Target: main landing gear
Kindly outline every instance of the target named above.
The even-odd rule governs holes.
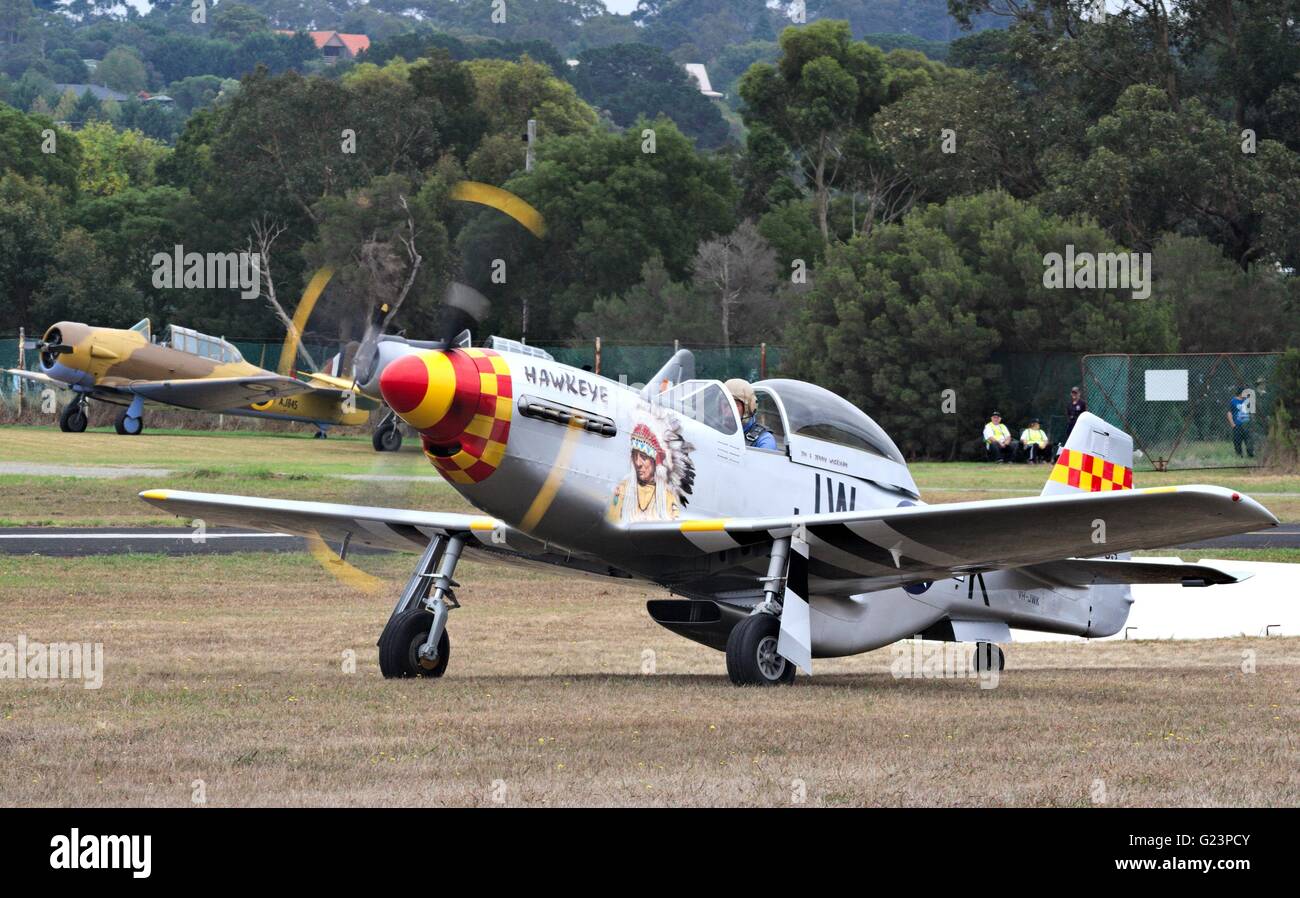
[[[465,537],[462,533],[449,536],[438,536],[431,540],[396,605],[378,642],[380,671],[385,678],[440,677],[445,673],[450,655],[450,643],[446,628],[446,621],[449,611],[459,606],[452,589],[459,585],[452,577],[464,547]]]
[[[390,411],[377,425],[372,435],[372,446],[376,452],[394,452],[400,449],[402,442],[402,435],[396,414]]]
[[[59,424],[61,431],[79,433],[85,431],[88,423],[88,414],[87,401],[84,396],[79,396],[67,404],[60,415]]]
[[[143,421],[142,417],[143,401],[140,397],[136,397],[129,406],[118,415],[115,421],[116,432],[120,435],[137,435],[143,432]]]
[[[786,537],[773,542],[767,575],[764,579],[764,601],[731,631],[726,644],[726,661],[729,678],[736,685],[772,686],[791,684],[795,677],[795,665],[777,652],[782,606],[779,597],[783,596],[790,549],[790,538]]]

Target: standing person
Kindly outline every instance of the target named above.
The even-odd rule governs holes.
[[[1067,427],[1065,437],[1061,442],[1061,447],[1067,442],[1079,416],[1088,410],[1088,406],[1081,396],[1081,390],[1079,386],[1073,386],[1070,391],[1070,399],[1067,405]]]
[[[990,421],[985,424],[983,431],[983,437],[988,460],[1002,463],[1010,458],[1013,451],[1009,429],[1002,423],[1000,412],[994,410],[990,417]]]
[[[1025,461],[1032,464],[1040,463],[1047,458],[1049,443],[1046,433],[1040,428],[1040,422],[1038,418],[1031,418],[1029,426],[1023,430],[1020,436],[1020,445]]]
[[[1236,390],[1236,394],[1229,402],[1229,407],[1227,411],[1228,422],[1232,430],[1232,439],[1234,451],[1238,457],[1242,457],[1243,444],[1248,457],[1254,458],[1252,438],[1250,432],[1251,412],[1251,403],[1246,386],[1239,386]]]

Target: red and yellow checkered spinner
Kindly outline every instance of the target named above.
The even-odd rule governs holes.
[[[383,369],[379,387],[384,400],[400,418],[420,433],[425,454],[446,480],[460,485],[479,483],[493,474],[503,459],[509,435],[513,400],[512,378],[507,360],[492,350],[469,347],[415,352],[401,357]]]

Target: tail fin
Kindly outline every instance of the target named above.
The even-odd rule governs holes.
[[[1084,411],[1079,417],[1042,491],[1042,495],[1058,495],[1076,491],[1109,491],[1133,488],[1133,442],[1130,436],[1096,415]]]

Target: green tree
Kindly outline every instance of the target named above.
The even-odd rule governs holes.
[[[84,126],[78,135],[82,148],[79,182],[80,189],[85,193],[97,196],[108,196],[130,187],[149,187],[155,182],[155,166],[169,154],[165,145],[134,130],[118,130],[106,122],[93,122]]]
[[[1053,289],[1044,285],[1045,258],[1071,244],[1080,252],[1121,251],[1097,225],[1058,218],[1000,192],[989,192],[919,209],[899,223],[882,226],[843,245],[833,245],[785,338],[794,374],[830,387],[878,418],[904,450],[915,455],[956,456],[966,441],[974,443],[989,405],[995,401],[1011,419],[1032,411],[1032,397],[1007,394],[993,351],[1172,351],[1177,345],[1170,303],[1156,297],[1135,301],[1129,291]],[[955,399],[955,414],[944,404],[945,398]]]
[[[582,51],[571,77],[572,82],[583,99],[597,108],[608,111],[615,124],[625,128],[639,117],[653,118],[661,114],[672,118],[682,131],[695,139],[702,147],[717,147],[727,140],[729,130],[719,110],[702,95],[693,79],[662,50],[642,43],[626,43]]]
[[[265,15],[247,4],[235,2],[220,3],[211,14],[211,22],[215,36],[237,43],[251,35],[268,30],[268,21]]]
[[[782,56],[776,65],[761,63],[752,66],[741,79],[740,92],[745,104],[744,118],[747,126],[765,125],[786,142],[812,184],[819,228],[825,242],[830,238],[828,215],[830,192],[843,172],[846,144],[853,133],[866,127],[886,95],[886,70],[883,52],[865,42],[853,40],[847,22],[820,19],[801,28],[785,28],[780,37]]]
[[[1153,248],[1156,295],[1168,301],[1173,307],[1181,352],[1244,352],[1277,351],[1300,343],[1300,282],[1281,273],[1275,265],[1255,264],[1244,270],[1224,255],[1222,249],[1202,238],[1167,233]]]
[[[518,62],[496,59],[480,59],[465,63],[474,81],[474,104],[485,122],[487,133],[514,135],[518,139],[524,134],[528,118],[537,119],[539,137],[559,136],[576,133],[594,127],[596,123],[596,114],[578,95],[573,86],[556,77],[548,67],[526,57]]]
[[[1270,258],[1293,266],[1299,261],[1300,239],[1292,211],[1300,201],[1300,158],[1275,141],[1260,140],[1255,153],[1243,152],[1243,138],[1235,129],[1212,116],[1198,100],[1188,100],[1175,110],[1162,90],[1153,86],[1137,85],[1125,91],[1112,112],[1087,131],[1087,147],[1082,157],[1059,147],[1043,155],[1043,163],[1049,188],[1042,201],[1049,208],[1065,213],[1084,212],[1098,219],[1119,240],[1140,249],[1151,249],[1163,231],[1199,232],[1220,245],[1239,265]]]
[[[597,297],[619,296],[639,282],[644,264],[657,254],[674,279],[686,280],[700,241],[733,230],[737,193],[725,161],[699,152],[671,121],[643,121],[622,132],[587,131],[542,142],[534,171],[517,175],[504,186],[533,205],[546,219],[546,237],[539,241],[495,211],[479,217],[459,237],[466,279],[482,284],[493,258],[506,259],[510,273],[506,285],[486,285],[496,298],[493,321],[499,332],[521,333],[525,299],[529,301],[529,338],[569,337],[576,314],[589,310]]]
[[[872,129],[883,150],[894,159],[926,200],[941,201],[953,195],[1000,188],[1020,197],[1032,196],[1042,186],[1035,162],[1039,151],[1036,131],[1014,86],[1000,76],[957,73],[915,87],[876,115]]]
[[[71,132],[56,128],[50,119],[25,114],[0,103],[0,174],[11,172],[27,178],[40,178],[49,184],[63,189],[68,196],[74,195],[77,189],[77,173],[81,163],[81,147],[76,135]]]
[[[31,308],[33,295],[44,283],[54,269],[65,210],[59,193],[35,178],[29,179],[11,171],[0,175],[0,329],[14,334],[21,327],[36,333],[46,323],[34,319]]]
[[[602,297],[595,300],[590,310],[582,312],[576,316],[576,331],[579,336],[612,338],[632,342],[661,342],[669,334],[686,334],[694,341],[706,343],[720,341],[718,316],[714,315],[707,299],[699,296],[690,283],[674,281],[659,256],[655,255],[643,264],[640,281],[618,296]]]
[[[120,92],[132,94],[145,89],[149,82],[144,64],[138,52],[129,47],[119,46],[110,51],[99,64],[95,72],[95,77],[98,82]]]

